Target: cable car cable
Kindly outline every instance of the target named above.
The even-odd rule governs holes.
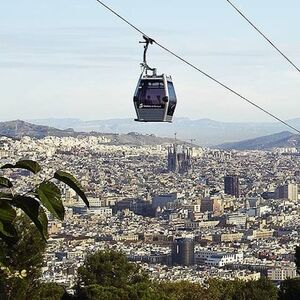
[[[150,39],[150,37],[142,31],[127,20],[111,8],[108,6],[103,2],[99,0],[96,0],[97,2],[103,6],[108,10],[118,17],[134,29],[140,33],[144,36]]]
[[[156,44],[163,49],[188,65],[201,73],[213,81],[226,89],[232,93],[239,97],[253,106],[267,114],[278,121],[292,129],[300,134],[300,130],[289,124],[272,113],[255,103],[242,95],[223,83],[212,76],[205,72],[186,60],[170,50],[162,45],[155,41]]]
[[[151,39],[155,44],[170,54],[183,62],[202,74],[216,83],[224,88],[242,99],[251,105],[255,107],[263,112],[281,123],[286,126],[300,134],[300,130],[293,126],[289,124],[285,121],[275,115],[252,101],[241,94],[220,81],[207,73],[188,61],[169,49],[150,37],[145,33],[126,19],[119,14],[100,0],[96,0],[96,1],[108,10],[126,23],[138,32],[147,38]]]
[[[282,56],[286,60],[299,72],[300,72],[300,70],[295,63],[284,54],[264,33],[248,18],[247,17],[240,9],[229,0],[225,0],[246,20],[264,39]]]

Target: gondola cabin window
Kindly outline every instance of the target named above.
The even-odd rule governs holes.
[[[177,99],[176,100],[176,95],[174,87],[172,82],[168,82],[168,88],[169,100],[168,115],[173,116],[175,110]]]
[[[163,81],[147,80],[143,80],[145,81],[141,81],[139,88],[137,97],[140,103],[142,103],[144,107],[147,106],[159,106],[163,105],[164,90],[164,85]]]

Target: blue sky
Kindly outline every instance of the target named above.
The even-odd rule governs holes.
[[[132,97],[140,71],[139,63],[142,57],[142,47],[139,43],[140,35],[107,11],[94,0],[29,0],[7,1],[1,0],[0,5],[0,80],[1,84],[0,101],[1,105],[0,120],[44,118],[53,117],[59,118],[72,117],[84,119],[135,118]],[[225,0],[215,0],[165,1],[107,0],[106,3],[111,6],[151,36],[209,73],[284,119],[299,117],[300,75],[262,39],[228,4]],[[149,64],[157,67],[159,71],[171,74],[174,80],[178,98],[177,117],[208,118],[225,121],[271,121],[269,117],[251,107],[160,49],[154,46],[149,49]],[[300,62],[299,18],[300,2],[296,0],[287,1],[271,0],[235,0],[234,2],[299,66]]]

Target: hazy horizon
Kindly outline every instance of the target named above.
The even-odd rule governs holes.
[[[135,121],[134,118],[127,117],[111,118],[88,119],[77,117],[73,117],[56,117],[34,118],[28,118],[30,119],[22,118],[0,118],[0,122],[20,121],[31,122],[45,121],[49,120],[53,121],[57,120],[58,121],[68,121],[74,120],[82,122],[94,122],[101,121],[99,122],[110,121],[131,121],[136,124],[144,124]],[[249,123],[258,124],[262,123],[271,124],[277,124],[283,126],[280,122],[271,119],[267,120],[255,120],[251,121],[233,120],[225,120],[209,118],[196,118],[181,116],[183,117],[174,117],[172,123],[180,120],[195,121],[206,121],[204,120],[220,123],[242,123],[246,124]],[[300,116],[289,119],[284,120],[286,121],[295,121],[300,120]],[[288,130],[292,130],[287,127],[286,128]],[[151,125],[151,123],[147,124]]]
[[[66,119],[38,119],[24,120],[31,124],[47,126],[47,127],[65,130],[71,128],[76,132],[83,132],[87,133],[92,132],[120,134],[126,134],[131,132],[135,132],[146,135],[153,134],[160,137],[174,137],[175,132],[179,140],[189,140],[194,139],[196,143],[202,146],[210,146],[219,145],[224,143],[242,141],[265,136],[286,132],[295,133],[287,128],[282,124],[278,122],[219,122],[215,120],[205,119],[192,120],[187,118],[175,118],[173,123],[150,123],[136,122],[131,119],[120,119],[94,120],[86,121],[72,118]],[[300,129],[300,118],[289,120],[289,124]],[[12,123],[3,123],[4,132],[10,126],[16,126]],[[25,123],[24,126],[25,131],[32,126]],[[20,126],[22,133],[23,131],[23,126]]]

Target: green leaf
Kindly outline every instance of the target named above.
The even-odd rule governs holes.
[[[43,182],[38,186],[36,191],[41,202],[54,216],[61,220],[63,220],[65,211],[61,198],[61,194],[60,190],[54,183],[50,182]]]
[[[70,174],[66,172],[60,170],[55,172],[54,177],[55,178],[60,181],[64,183],[74,190],[81,198],[87,206],[88,207],[89,207],[89,203],[82,187],[80,183]]]
[[[48,219],[44,209],[41,207],[40,206],[39,212],[39,216],[38,218],[43,227],[43,236],[46,237],[48,236]]]
[[[0,177],[0,188],[11,188],[13,185],[10,180],[4,177]]]
[[[18,195],[12,199],[12,203],[17,207],[23,210],[24,212],[30,219],[35,225],[42,235],[45,240],[46,240],[44,233],[47,229],[48,228],[44,228],[45,224],[41,222],[40,218],[40,204],[38,201],[31,197],[27,196],[22,196]]]
[[[12,224],[8,222],[4,222],[0,220],[0,231],[4,236],[9,237],[13,237],[17,236],[17,234],[16,230]]]
[[[14,220],[16,216],[16,212],[14,208],[9,204],[7,200],[0,199],[0,220],[6,222],[11,222]]]
[[[3,200],[11,200],[13,197],[12,193],[4,193],[0,192],[0,199]]]
[[[19,160],[15,165],[11,164],[5,164],[5,165],[1,167],[1,169],[18,168],[25,169],[30,171],[35,174],[37,174],[41,169],[40,165],[36,162],[31,160]]]

